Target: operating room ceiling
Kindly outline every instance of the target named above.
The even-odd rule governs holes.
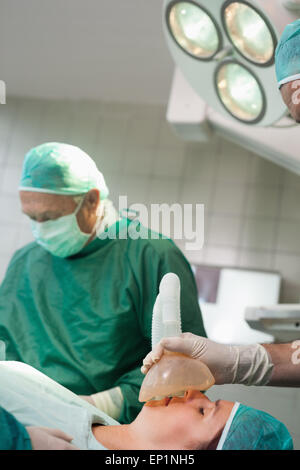
[[[162,33],[162,0],[0,0],[0,79],[5,81],[8,95],[56,99],[95,99],[111,101],[146,103],[167,103],[174,66]]]

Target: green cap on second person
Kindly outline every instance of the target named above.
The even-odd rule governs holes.
[[[277,46],[275,54],[275,63],[276,75],[279,88],[284,84],[300,78],[300,18],[292,23],[286,26]]]

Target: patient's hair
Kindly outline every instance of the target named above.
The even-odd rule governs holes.
[[[224,450],[293,450],[293,445],[292,438],[285,425],[278,420],[267,413],[244,405],[240,405],[234,417],[226,439],[222,448]]]

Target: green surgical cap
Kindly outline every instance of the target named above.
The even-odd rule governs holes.
[[[267,413],[244,405],[240,404],[234,416],[221,450],[293,450],[293,441],[286,427],[279,421]]]
[[[92,189],[96,188],[100,190],[100,195],[101,199],[107,199],[109,192],[102,174],[98,169],[94,161],[84,152],[79,148],[72,145],[61,143],[46,143],[31,149],[25,156],[19,190],[31,191],[65,195],[77,195],[85,193]]]
[[[275,64],[277,80],[279,87],[286,83],[300,78],[300,18],[294,22],[286,26],[277,46],[275,56]]]

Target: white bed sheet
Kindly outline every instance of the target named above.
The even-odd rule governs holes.
[[[101,411],[89,404],[67,389],[30,366],[20,362],[10,361],[0,361],[0,405],[10,413],[25,426],[45,426],[60,429],[74,437],[72,443],[83,450],[101,450],[106,449],[95,438],[92,432],[92,424],[115,425],[120,424]]]

